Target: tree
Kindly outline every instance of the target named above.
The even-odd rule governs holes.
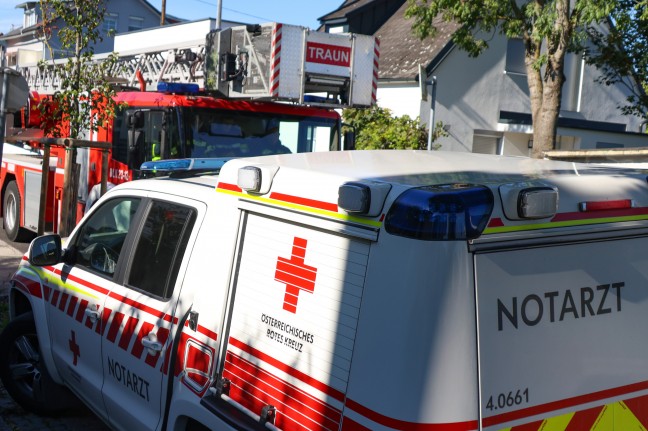
[[[113,53],[106,59],[100,62],[93,61],[94,44],[102,40],[101,27],[106,12],[104,0],[39,0],[43,16],[43,34],[50,51],[51,63],[41,62],[40,67],[56,69],[55,75],[60,79],[58,89],[49,99],[45,99],[38,105],[44,116],[43,126],[46,136],[80,139],[87,133],[106,126],[110,118],[114,117],[117,105],[113,98],[115,91],[108,78],[116,67],[118,54]],[[75,217],[76,194],[73,180],[70,187],[65,187],[63,199],[61,235],[69,234],[74,225]],[[75,171],[76,150],[71,146],[66,152],[65,181],[71,180]],[[61,51],[55,51],[49,41],[56,32],[60,43]],[[68,56],[67,61],[55,65],[54,58]]]
[[[427,129],[419,123],[418,119],[412,119],[406,115],[398,117],[394,117],[389,109],[374,106],[370,108],[357,109],[351,108],[343,110],[343,118],[345,123],[350,125],[356,132],[356,149],[427,149],[428,133]],[[438,122],[433,136],[433,140],[445,133],[442,128],[442,124]]]
[[[525,66],[530,96],[533,131],[533,157],[541,158],[544,152],[554,148],[564,78],[564,59],[567,52],[579,50],[586,35],[586,29],[592,24],[603,22],[615,6],[616,0],[537,0],[533,1],[509,0],[408,0],[409,4],[406,11],[406,17],[415,19],[411,28],[420,38],[433,37],[436,31],[432,20],[438,16],[448,22],[455,22],[461,25],[452,38],[455,44],[474,58],[488,48],[488,41],[495,31],[509,38],[521,38],[525,48]]]
[[[588,28],[588,33],[593,46],[585,50],[585,57],[589,64],[595,65],[603,73],[598,81],[607,85],[620,84],[626,87],[629,92],[626,105],[619,107],[624,114],[640,116],[648,121],[648,0],[639,1],[633,0],[619,0],[616,6],[610,15],[610,22],[609,31],[604,32],[596,28]]]

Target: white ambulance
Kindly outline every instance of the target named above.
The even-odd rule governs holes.
[[[551,161],[457,153],[413,151],[356,151],[286,155],[224,161],[190,160],[151,163],[157,171],[176,169],[171,176],[125,183],[109,191],[86,216],[62,247],[58,235],[36,238],[11,282],[11,321],[0,336],[0,376],[8,392],[25,408],[47,414],[65,406],[69,389],[115,430],[395,430],[506,431],[639,430],[648,426],[648,173]]]

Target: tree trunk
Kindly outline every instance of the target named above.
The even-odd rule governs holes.
[[[531,104],[533,119],[533,141],[532,158],[544,158],[544,152],[555,149],[558,119],[560,112],[563,85],[565,81],[564,72],[564,60],[572,30],[569,15],[569,0],[557,0],[555,5],[556,9],[556,19],[551,33],[545,38],[546,44],[547,63],[545,64],[543,73],[538,71],[528,78],[530,90]],[[534,81],[541,78],[540,91]],[[529,71],[530,55],[527,54],[527,71]]]

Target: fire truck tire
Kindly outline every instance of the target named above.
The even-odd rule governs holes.
[[[34,321],[32,313],[24,313],[8,323],[0,335],[0,379],[9,395],[22,407],[26,410],[41,415],[51,415],[60,411],[64,408],[61,404],[62,398],[69,399],[72,395],[63,387],[53,382],[44,364],[41,360],[39,345]],[[51,394],[46,398],[45,393]],[[50,402],[44,402],[47,398]]]
[[[4,227],[5,231],[9,240],[16,242],[20,242],[29,240],[33,237],[33,233],[25,229],[20,226],[20,218],[21,198],[15,181],[11,181],[7,186],[4,197],[4,215],[3,213]]]

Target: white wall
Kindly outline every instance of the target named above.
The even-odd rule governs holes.
[[[379,107],[391,109],[393,116],[400,116],[407,115],[411,118],[414,119],[420,115],[421,105],[421,93],[418,84],[394,84],[384,84],[379,82],[377,94],[377,103]]]

